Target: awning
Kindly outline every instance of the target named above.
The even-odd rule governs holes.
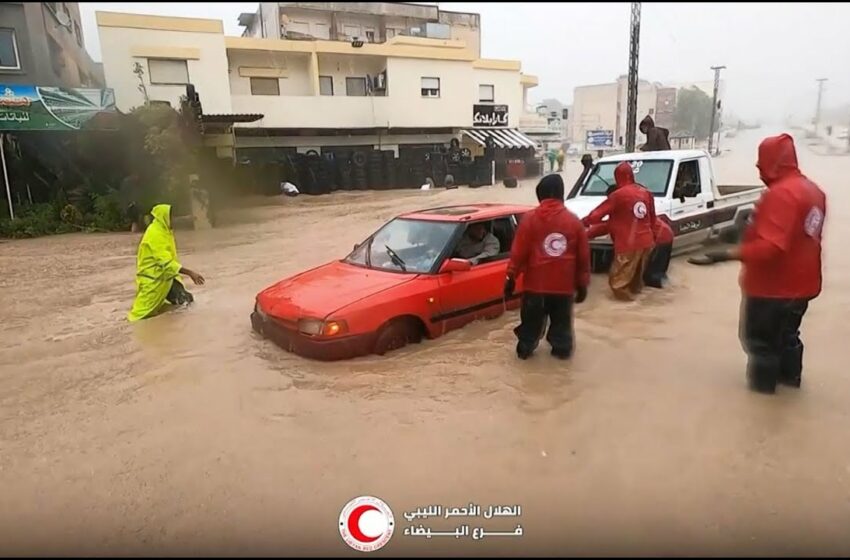
[[[247,123],[254,122],[263,118],[264,114],[202,114],[201,119],[204,124],[218,124]]]
[[[486,129],[462,129],[462,133],[473,139],[477,143],[484,147],[488,138],[492,138],[496,147],[505,148],[537,148],[537,143],[516,129],[511,129],[507,128],[501,129],[490,128]]]

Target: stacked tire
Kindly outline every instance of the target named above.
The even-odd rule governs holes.
[[[385,188],[390,189],[394,189],[399,188],[397,176],[397,161],[393,150],[384,150],[380,153],[382,154],[384,179]]]
[[[385,187],[383,169],[383,156],[380,150],[374,150],[369,153],[367,167],[367,173],[369,188],[375,190],[383,190]]]
[[[367,190],[369,186],[367,172],[367,163],[368,161],[366,153],[362,151],[357,151],[352,154],[353,178],[353,188],[356,190]]]

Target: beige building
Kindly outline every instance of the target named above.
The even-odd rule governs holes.
[[[217,140],[222,157],[244,149],[272,148],[305,151],[335,146],[369,146],[398,151],[399,145],[448,143],[454,137],[479,148],[490,136],[497,147],[533,147],[535,143],[517,131],[528,89],[537,85],[537,77],[522,74],[520,61],[479,58],[478,14],[463,14],[462,23],[449,25],[449,39],[390,32],[422,28],[401,27],[394,3],[374,4],[345,3],[346,11],[338,13],[304,8],[302,3],[262,3],[258,14],[241,16],[247,32],[240,37],[225,37],[221,21],[102,12],[96,13],[106,81],[115,91],[117,106],[125,111],[144,103],[146,98],[177,106],[189,83],[196,87],[205,115],[217,115],[218,122],[235,121],[228,133]],[[387,14],[352,13],[360,6],[386,6]],[[351,35],[354,15],[361,24],[359,34],[374,27],[376,35]],[[434,12],[439,23],[447,19],[446,12]],[[133,67],[142,67],[141,85]],[[326,31],[319,20],[331,22]],[[312,7],[337,4],[308,4]]]
[[[574,98],[571,125],[574,143],[584,145],[588,134],[599,131],[610,133],[613,138],[613,144],[609,149],[622,149],[625,143],[627,110],[627,76],[620,76],[616,82],[610,83],[576,87],[574,91]],[[664,126],[672,127],[671,117],[675,104],[675,92],[680,88],[696,87],[711,96],[713,92],[713,82],[692,82],[670,85],[640,80],[638,87],[637,112],[636,125],[647,115],[651,116]],[[636,146],[646,141],[645,135],[636,129]],[[722,100],[725,88],[721,79],[718,98]]]

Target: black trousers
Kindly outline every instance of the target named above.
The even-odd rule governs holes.
[[[517,348],[517,354],[530,355],[537,347],[540,340],[543,336],[547,318],[550,322],[546,338],[552,348],[552,354],[564,358],[571,356],[574,348],[573,323],[573,295],[524,293],[520,312],[521,323],[513,330],[518,339]]]
[[[809,299],[777,299],[744,297],[741,308],[739,336],[743,347],[748,355],[747,375],[751,388],[764,392],[774,392],[777,381],[799,387],[801,381],[803,352],[804,347],[800,337],[800,326],[809,303]]]
[[[187,291],[183,285],[178,280],[173,280],[169,291],[165,299],[170,303],[176,305],[181,305],[193,303],[193,297],[191,293]]]
[[[663,288],[663,282],[666,277],[672,253],[672,244],[657,245],[651,255],[644,273],[644,284],[650,287],[657,288]]]

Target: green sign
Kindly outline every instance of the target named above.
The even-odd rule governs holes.
[[[92,89],[11,85],[0,85],[0,131],[67,130],[86,130],[104,128],[101,117],[116,113],[113,89]]]

